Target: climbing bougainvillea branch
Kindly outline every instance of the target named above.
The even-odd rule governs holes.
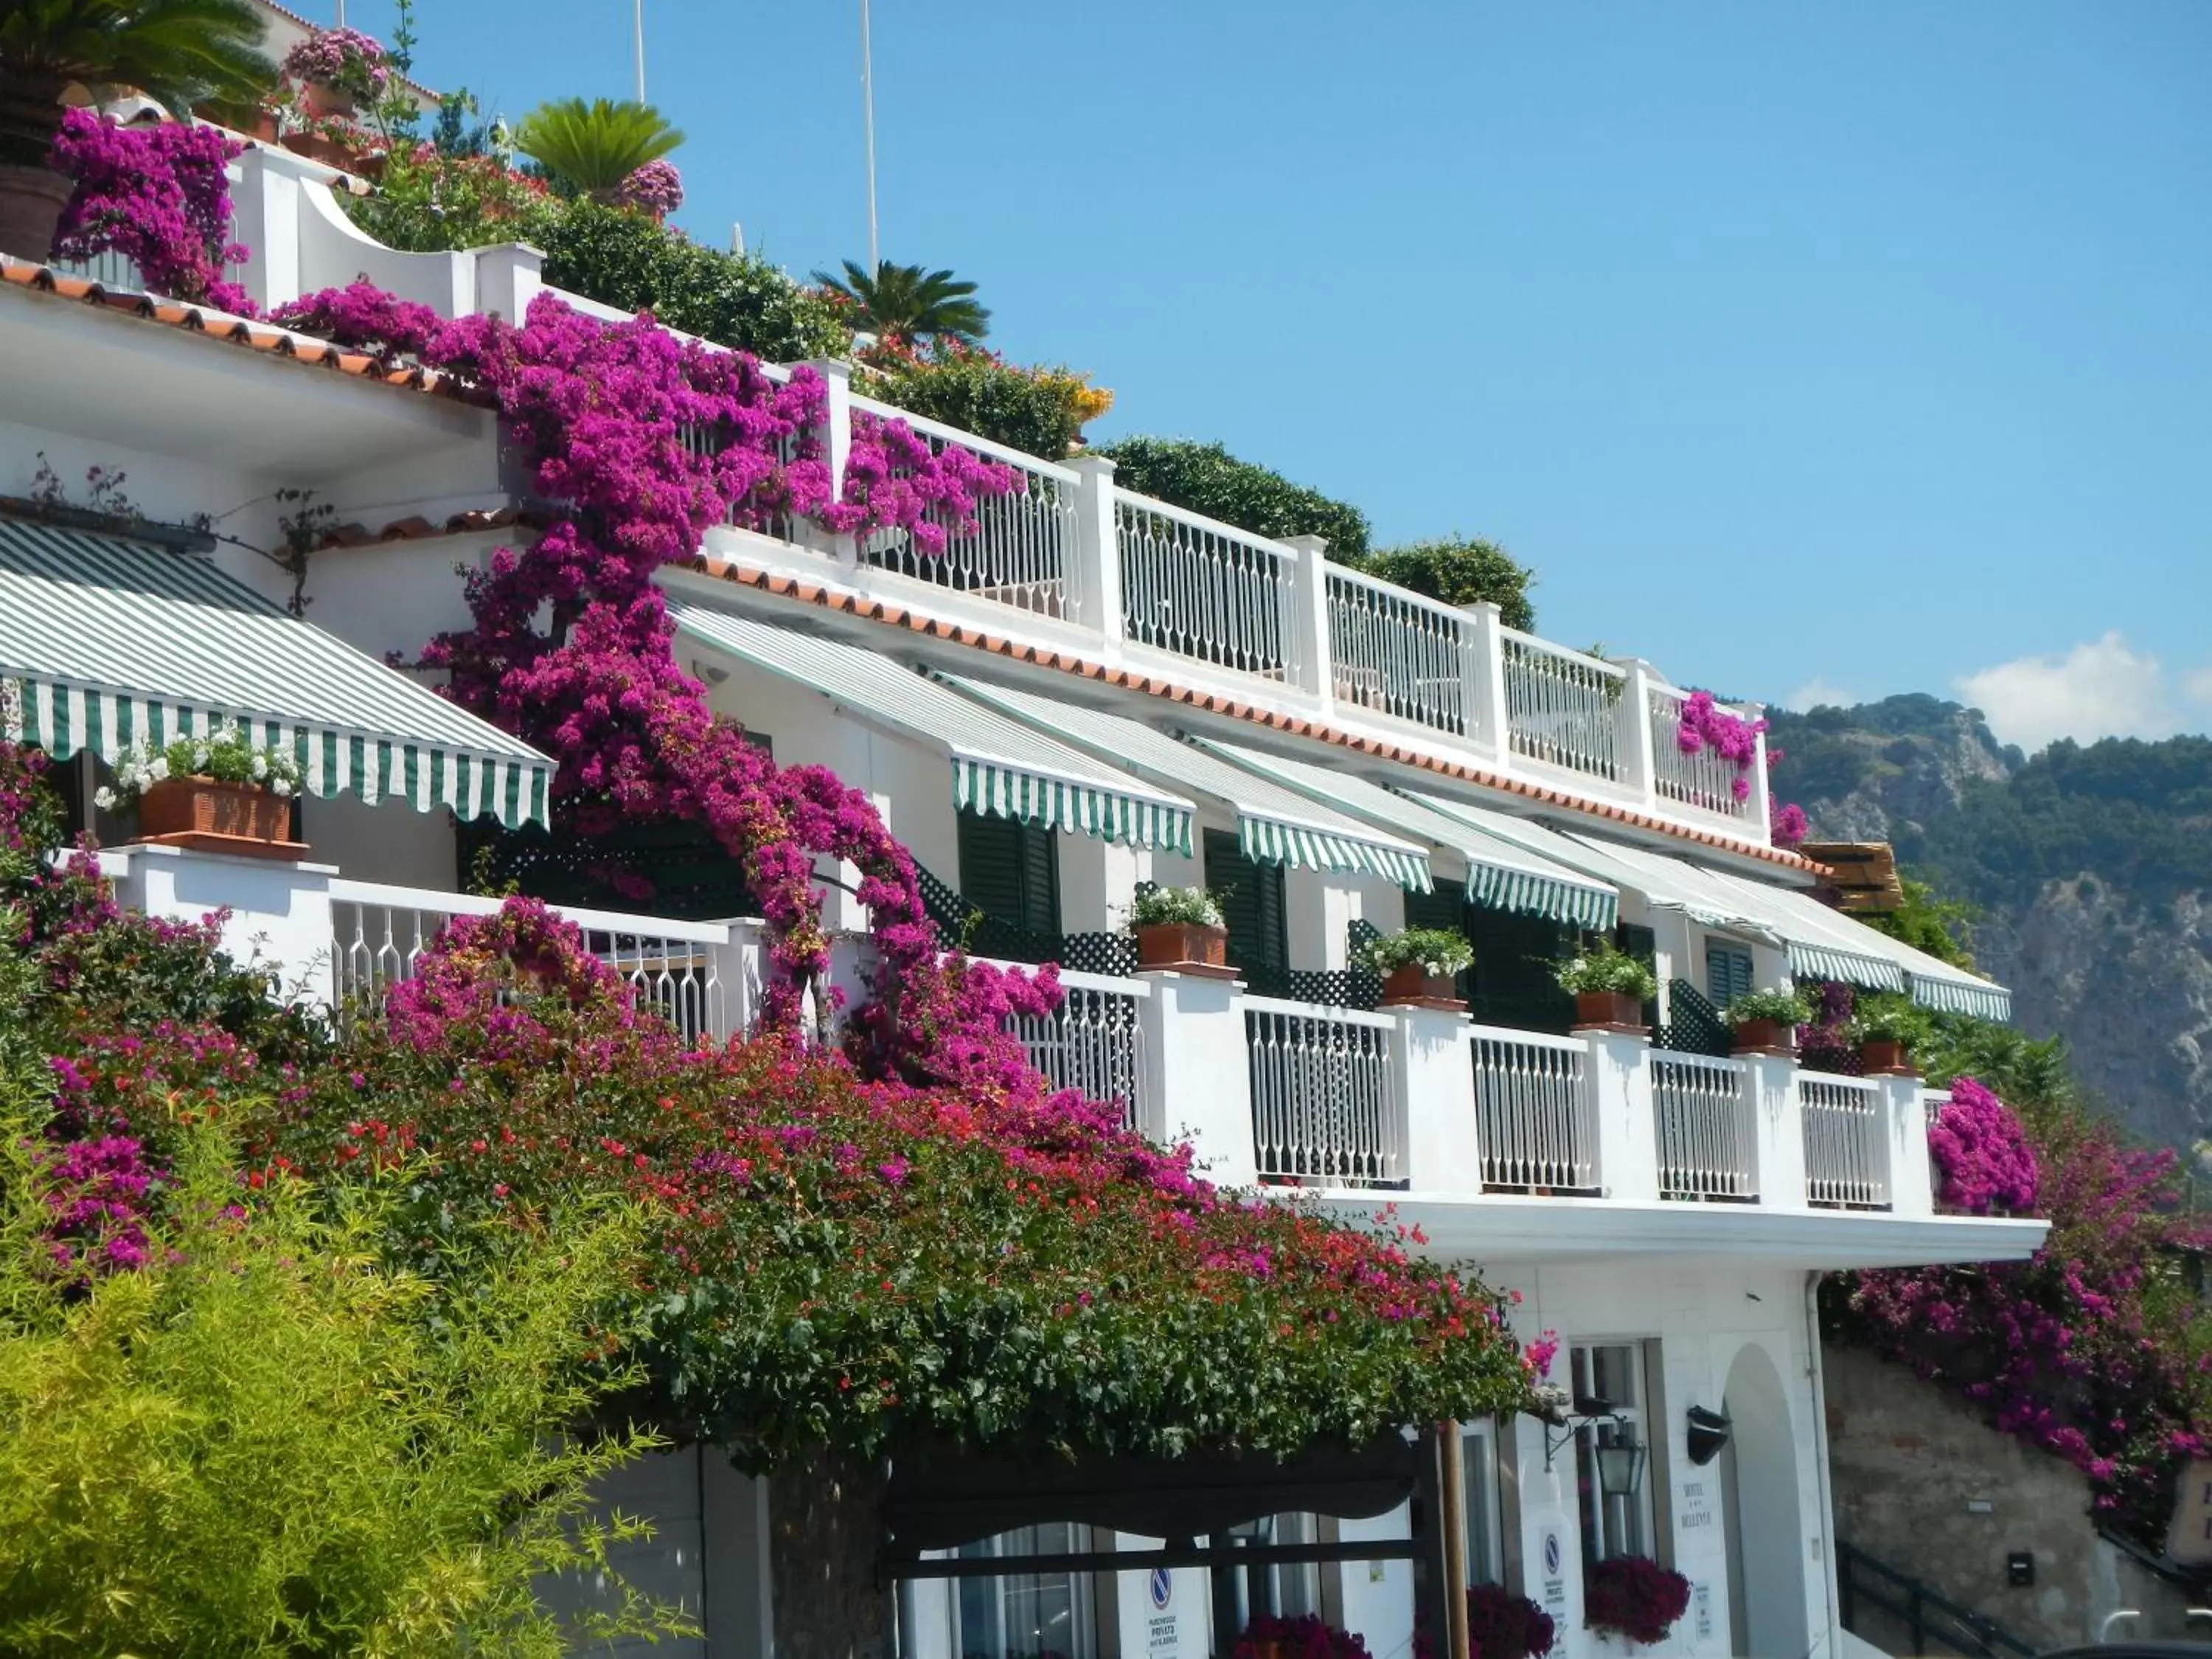
[[[230,239],[232,211],[224,168],[243,147],[213,127],[165,124],[149,127],[124,127],[89,110],[74,109],[66,113],[52,149],[54,167],[75,180],[75,189],[57,227],[54,253],[58,259],[87,259],[111,251],[135,261],[146,289],[165,296],[251,316],[255,309],[242,289],[223,279],[224,264],[244,260],[247,251]]]

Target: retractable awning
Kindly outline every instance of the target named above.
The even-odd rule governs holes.
[[[396,796],[424,811],[445,806],[465,819],[489,815],[508,828],[545,820],[555,764],[541,753],[314,625],[268,602],[199,554],[126,537],[27,520],[0,519],[0,674],[9,737],[34,743],[59,760],[88,748],[112,764],[140,742],[159,745],[234,724],[255,744],[295,753],[308,793],[326,798],[349,793],[371,803]]]
[[[1617,919],[1618,896],[1614,889],[1485,831],[1468,818],[1447,817],[1407,794],[1393,791],[1358,775],[1206,738],[1193,740],[1233,763],[1417,842],[1455,853],[1466,863],[1468,899],[1486,908],[1542,916],[1579,928],[1609,931]]]
[[[1135,720],[957,676],[945,676],[947,682],[975,700],[1164,785],[1224,803],[1236,814],[1240,848],[1255,861],[1350,873],[1378,875],[1414,891],[1430,891],[1432,883],[1426,854],[1421,847],[1382,831]]]
[[[932,678],[874,653],[830,639],[759,622],[671,597],[668,609],[679,631],[702,645],[815,690],[862,721],[939,746],[950,757],[957,806],[1109,841],[1191,853],[1194,805],[963,696]]]

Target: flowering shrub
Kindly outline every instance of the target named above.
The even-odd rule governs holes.
[[[389,57],[380,41],[359,31],[342,27],[317,32],[293,46],[282,62],[282,73],[295,82],[335,88],[366,100],[382,97],[391,76]]]
[[[116,762],[116,784],[96,791],[96,804],[106,811],[138,799],[155,784],[171,778],[205,777],[222,782],[263,787],[277,797],[287,798],[299,792],[303,774],[292,752],[252,744],[234,724],[227,724],[209,737],[180,738],[158,749],[140,742]]]
[[[1940,1109],[1927,1133],[1929,1151],[1942,1177],[1938,1199],[1966,1214],[2027,1213],[2034,1208],[2039,1174],[2034,1154],[2027,1144],[2019,1120],[1997,1097],[1970,1075],[1954,1079],[1949,1098]]]
[[[1447,977],[1460,973],[1474,963],[1474,948],[1463,934],[1439,929],[1413,928],[1367,941],[1359,950],[1359,959],[1375,972],[1385,974],[1410,966],[1418,967],[1432,977]]]
[[[1688,1607],[1692,1588],[1686,1577],[1644,1557],[1620,1555],[1597,1563],[1589,1569],[1585,1581],[1585,1623],[1593,1629],[1617,1632],[1636,1644],[1653,1644],[1662,1641]]]
[[[1749,721],[1721,709],[1709,691],[1692,691],[1682,702],[1675,737],[1677,748],[1685,754],[1695,754],[1709,749],[1735,765],[1738,774],[1730,787],[1737,801],[1748,799],[1751,790],[1751,776],[1756,767],[1759,738],[1768,728],[1765,720]]]
[[[1552,1650],[1556,1636],[1555,1621],[1535,1602],[1498,1584],[1481,1584],[1467,1590],[1471,1653],[1481,1659],[1539,1659]]]
[[[1809,820],[1802,807],[1796,803],[1778,803],[1770,794],[1770,837],[1771,844],[1778,848],[1795,848],[1808,838],[1810,832]]]
[[[52,166],[75,181],[75,189],[56,228],[55,258],[83,260],[110,251],[135,261],[148,289],[171,298],[251,316],[254,308],[243,290],[222,277],[224,264],[246,258],[247,251],[230,240],[231,206],[223,168],[242,148],[212,127],[166,124],[149,128],[125,128],[87,109],[68,111],[53,145]]]
[[[684,198],[679,169],[664,158],[647,162],[631,173],[619,188],[617,198],[619,205],[661,217],[679,209]]]
[[[1016,365],[989,348],[940,337],[924,348],[891,335],[856,353],[860,388],[872,397],[1048,460],[1059,460],[1080,441],[1082,428],[1112,407],[1113,392],[1091,385],[1086,376],[1064,368]],[[824,304],[848,313],[852,301],[833,289],[813,290]]]
[[[1253,1617],[1232,1649],[1232,1659],[1370,1659],[1364,1637],[1328,1626],[1316,1615],[1307,1614],[1287,1618],[1264,1614]]]
[[[1620,951],[1607,939],[1559,964],[1554,977],[1562,989],[1573,995],[1609,994],[1630,995],[1644,1001],[1656,994],[1656,979],[1652,969],[1640,959]]]
[[[1805,997],[1795,989],[1768,988],[1751,991],[1731,1000],[1723,1012],[1723,1019],[1731,1026],[1765,1022],[1796,1028],[1811,1018],[1813,1012]]]
[[[1128,925],[1132,929],[1156,926],[1176,926],[1214,927],[1224,926],[1222,910],[1213,896],[1203,888],[1141,887],[1132,901]]]
[[[393,145],[375,191],[358,197],[341,191],[335,199],[354,222],[386,246],[417,252],[473,248],[507,240],[537,241],[551,196],[544,179],[517,171],[495,154],[452,155],[429,142]]]

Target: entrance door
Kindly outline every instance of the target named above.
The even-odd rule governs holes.
[[[1723,1407],[1733,1425],[1731,1438],[1719,1462],[1724,1498],[1733,1654],[1750,1659],[1801,1659],[1809,1650],[1806,1571],[1808,1547],[1799,1498],[1796,1447],[1781,1375],[1765,1350],[1748,1342],[1739,1351],[1729,1374]]]

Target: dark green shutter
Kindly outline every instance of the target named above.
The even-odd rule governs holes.
[[[1709,940],[1706,946],[1707,983],[1706,994],[1717,1008],[1725,1008],[1731,1001],[1752,991],[1753,981],[1753,960],[1750,952],[1717,945]]]
[[[963,811],[957,814],[960,894],[967,902],[994,920],[1035,935],[1053,936],[1060,931],[1054,832],[1015,820]]]
[[[1471,905],[1464,910],[1466,929],[1475,951],[1470,1009],[1478,1023],[1493,1026],[1565,1034],[1574,1023],[1575,1000],[1556,984],[1556,964],[1573,952],[1577,937],[1571,929],[1544,917]]]
[[[1227,955],[1231,964],[1245,970],[1255,989],[1285,983],[1289,969],[1284,870],[1280,865],[1256,863],[1245,856],[1234,834],[1210,830],[1204,833],[1205,882],[1219,901],[1228,933]]]

